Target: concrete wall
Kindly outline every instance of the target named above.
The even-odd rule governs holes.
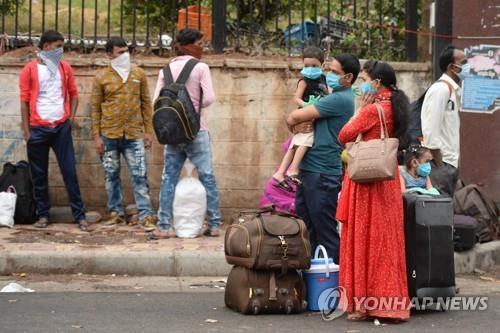
[[[221,207],[225,218],[229,219],[234,212],[242,208],[257,207],[263,187],[282,157],[282,143],[288,135],[284,121],[285,114],[293,108],[292,96],[297,82],[300,61],[275,60],[271,61],[206,58],[211,67],[217,98],[217,102],[207,110],[213,149],[213,156],[218,184],[221,194]],[[94,71],[107,63],[103,59],[81,58],[66,58],[74,67],[80,94],[80,105],[77,117],[83,128],[74,130],[78,175],[87,208],[105,209],[106,195],[104,188],[104,174],[90,136],[90,111],[89,102]],[[18,74],[24,63],[16,58],[0,57],[0,163],[26,159],[26,146],[22,139],[18,91]],[[399,87],[407,92],[411,100],[417,98],[431,81],[429,64],[394,63],[398,71]],[[149,177],[154,204],[157,205],[163,158],[161,145],[155,143],[149,154]],[[53,155],[50,166],[50,194],[53,205],[67,205],[67,195]],[[154,89],[157,73],[166,60],[154,58],[149,60],[136,61],[148,72],[150,90]],[[125,168],[123,170],[126,203],[134,202]]]

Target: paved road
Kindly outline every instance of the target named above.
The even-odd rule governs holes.
[[[490,295],[488,311],[472,312],[448,312],[416,313],[408,323],[376,327],[372,322],[351,323],[340,318],[327,323],[315,314],[306,314],[287,316],[270,315],[264,316],[246,316],[234,313],[223,306],[223,292],[199,293],[45,293],[23,294],[0,294],[0,329],[1,333],[22,332],[103,332],[107,333],[122,332],[299,332],[347,332],[351,333],[378,332],[432,332],[455,333],[476,332],[487,333],[500,332],[500,295]],[[216,319],[217,323],[207,323],[205,319]]]

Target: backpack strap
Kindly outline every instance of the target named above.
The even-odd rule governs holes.
[[[174,82],[171,70],[170,68],[170,64],[167,64],[163,69],[163,73],[165,86],[166,86],[170,84],[174,83]]]
[[[449,99],[450,99],[453,91],[453,87],[452,86],[448,81],[444,80],[439,80],[436,82],[441,82],[446,84],[448,88],[450,95]]]
[[[181,84],[184,85],[187,81],[193,69],[199,62],[198,60],[194,59],[189,59],[185,65],[184,66],[176,81],[177,84]]]

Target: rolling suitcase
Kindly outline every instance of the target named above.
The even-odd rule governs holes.
[[[454,247],[457,252],[468,250],[474,247],[478,240],[478,223],[476,219],[470,216],[462,215],[454,215]]]
[[[454,263],[453,224],[453,203],[450,197],[433,197],[411,193],[405,193],[403,197],[404,201],[406,250],[408,281],[408,285],[410,297],[430,297],[434,298],[441,297],[452,297],[456,294]]]
[[[239,266],[234,266],[229,274],[225,290],[225,302],[226,306],[238,312],[245,314],[260,314],[264,313],[271,314],[276,314],[280,313],[285,314],[298,313],[304,311],[307,306],[305,285],[299,273],[295,270],[289,270],[283,274],[273,271],[253,270]]]

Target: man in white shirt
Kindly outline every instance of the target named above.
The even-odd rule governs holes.
[[[459,116],[461,92],[461,83],[465,76],[469,74],[470,68],[466,58],[464,52],[449,45],[441,54],[439,62],[440,68],[443,74],[427,91],[422,106],[421,116],[423,140],[423,145],[431,150],[433,157],[431,177],[432,184],[443,193],[453,196],[458,178],[458,169],[460,153],[460,120]]]

